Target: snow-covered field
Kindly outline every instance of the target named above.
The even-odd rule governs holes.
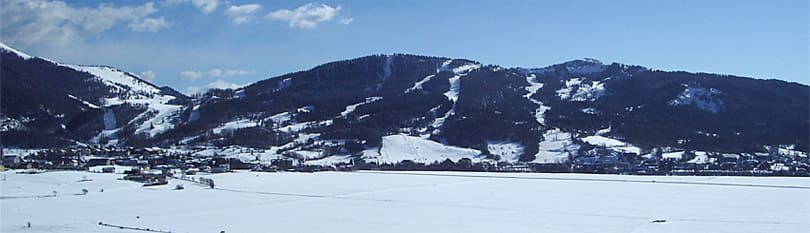
[[[118,180],[122,175],[79,172],[52,172],[31,175],[2,172],[0,183],[0,232],[136,232],[100,226],[98,222],[175,232],[362,232],[691,232],[806,232],[810,227],[810,178],[748,177],[651,177],[611,175],[437,172],[365,172],[271,173],[241,172],[203,176],[215,179],[218,188],[214,190],[184,181],[172,180],[166,186],[142,187],[136,183]],[[175,184],[184,184],[185,190],[174,190]],[[52,190],[57,192],[57,197],[31,197],[52,195]],[[83,188],[90,192],[86,195],[78,195]],[[662,223],[652,223],[653,220],[667,220]],[[31,228],[24,227],[30,221]]]

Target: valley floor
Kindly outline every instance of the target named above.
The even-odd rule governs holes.
[[[123,175],[65,171],[36,174],[17,174],[13,171],[0,172],[0,232],[139,232],[100,225],[100,223],[171,232],[436,232],[779,232],[804,232],[810,228],[810,179],[798,177],[674,177],[568,174],[433,172],[354,172],[278,173],[242,172],[197,176],[215,179],[216,190],[178,179],[170,180],[169,185],[145,187],[138,183],[120,180]],[[185,190],[174,190],[176,184],[184,184]],[[87,195],[82,195],[82,189],[88,189]]]

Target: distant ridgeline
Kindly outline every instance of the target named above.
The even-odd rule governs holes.
[[[220,148],[219,154],[249,148],[308,161],[351,157],[372,160],[386,160],[405,153],[403,159],[437,161],[464,153],[469,157],[502,161],[528,161],[553,163],[600,152],[648,154],[656,152],[689,151],[732,153],[767,153],[769,149],[780,148],[797,153],[808,151],[810,136],[810,88],[803,84],[704,73],[670,72],[623,64],[605,64],[592,59],[577,60],[541,68],[508,68],[462,59],[395,54],[370,56],[324,64],[311,69],[266,79],[238,89],[214,89],[190,98],[168,87],[158,87],[124,71],[109,67],[68,65],[30,56],[2,45],[2,111],[0,122],[3,144],[8,147],[37,148],[92,144],[141,147]]]

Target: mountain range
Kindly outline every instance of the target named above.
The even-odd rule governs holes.
[[[112,67],[65,64],[25,54],[3,44],[0,53],[0,106],[0,130],[3,146],[35,148],[96,144],[116,146],[179,148],[250,148],[304,160],[357,157],[382,160],[398,157],[392,151],[411,151],[409,159],[420,160],[419,153],[438,154],[438,160],[462,154],[503,161],[559,162],[599,147],[609,147],[619,152],[643,154],[658,150],[684,150],[735,153],[763,152],[775,146],[806,152],[810,146],[810,88],[802,84],[716,74],[665,71],[617,63],[608,64],[592,59],[581,59],[538,68],[506,67],[482,64],[473,60],[401,54],[375,55],[328,63],[306,70],[270,78],[236,89],[213,89],[190,98],[169,87],[159,87],[132,74]],[[398,146],[402,150],[385,150]],[[428,162],[434,158],[420,158]]]

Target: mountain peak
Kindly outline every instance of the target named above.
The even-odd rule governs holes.
[[[563,63],[564,64],[587,64],[600,65],[604,65],[604,63],[599,60],[592,58],[583,58],[570,61]]]
[[[584,58],[568,61],[563,63],[552,65],[541,68],[529,69],[529,72],[538,73],[567,73],[571,74],[580,75],[595,73],[601,72],[607,69],[608,65],[596,59],[592,58]]]

